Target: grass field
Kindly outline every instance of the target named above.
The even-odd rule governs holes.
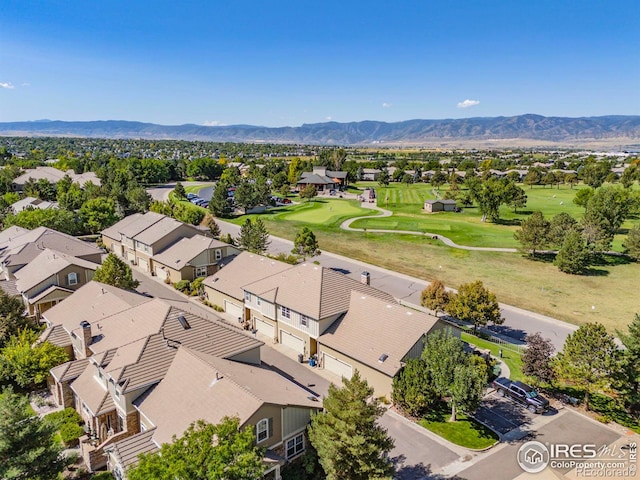
[[[428,214],[423,212],[424,200],[435,199],[438,192],[429,185],[421,183],[409,185],[393,183],[387,187],[380,187],[373,182],[364,182],[358,186],[375,188],[378,195],[378,206],[390,210],[394,213],[391,217],[365,219],[354,222],[351,226],[355,228],[405,230],[434,233],[448,237],[460,245],[487,247],[506,247],[517,248],[519,244],[512,235],[519,227],[519,222],[530,215],[534,211],[541,210],[548,219],[564,211],[579,220],[584,214],[583,208],[573,204],[573,198],[581,186],[572,189],[564,185],[560,189],[544,187],[525,188],[528,199],[526,207],[515,212],[507,206],[502,206],[500,210],[500,223],[482,222],[480,209],[473,207],[466,207],[460,212],[443,212]],[[622,235],[618,235],[614,242],[614,249],[621,250]],[[627,222],[623,227],[628,228],[639,221],[634,219]],[[441,188],[440,195],[444,195],[446,188]]]
[[[499,357],[499,351],[502,350],[502,361],[506,364],[510,371],[509,377],[513,380],[524,380],[524,376],[522,372],[522,358],[520,354],[515,351],[500,347],[500,345],[487,341],[464,332],[461,332],[461,339],[466,342],[472,344],[481,349],[489,349],[494,357]],[[502,373],[503,377],[506,374]]]
[[[448,422],[451,412],[446,404],[442,404],[440,408],[435,408],[426,416],[418,422],[420,425],[453,443],[467,448],[476,449],[484,449],[493,445],[498,442],[498,435],[488,428],[473,419],[468,417],[461,412],[457,412],[457,422]]]

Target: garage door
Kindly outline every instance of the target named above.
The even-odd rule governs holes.
[[[139,257],[138,262],[139,266],[143,268],[145,272],[146,271],[149,271],[149,262],[147,259]]]
[[[156,274],[157,275],[159,279],[164,280],[168,277],[168,271],[163,267],[157,267],[157,266],[153,268],[155,268]]]
[[[323,365],[325,369],[341,377],[344,377],[348,379],[352,378],[352,366],[332,356],[328,355],[325,352],[323,355]]]
[[[269,323],[260,319],[254,317],[255,327],[258,332],[270,338],[274,339],[274,326]]]
[[[242,312],[243,308],[242,307],[235,304],[226,300],[224,302],[224,308],[226,313],[228,313],[237,318],[242,318],[243,316]]]
[[[304,348],[305,344],[303,340],[295,336],[284,330],[280,330],[280,343],[283,345],[293,349],[298,353],[304,353]]]

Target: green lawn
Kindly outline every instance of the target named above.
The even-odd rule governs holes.
[[[448,187],[442,187],[439,192],[428,184],[421,183],[408,185],[393,183],[386,187],[381,187],[374,182],[362,182],[357,186],[377,189],[377,206],[393,211],[392,217],[364,219],[354,222],[351,226],[355,228],[405,230],[438,234],[451,238],[455,242],[462,245],[486,247],[507,247],[516,248],[520,245],[512,236],[519,227],[519,222],[535,211],[542,211],[548,219],[564,211],[579,220],[584,214],[583,208],[574,204],[573,199],[577,191],[585,186],[581,185],[572,188],[564,185],[559,188],[536,186],[532,188],[522,185],[528,197],[527,206],[516,213],[510,207],[502,206],[500,210],[500,223],[481,222],[482,215],[476,207],[464,207],[461,212],[443,212],[428,214],[423,212],[424,200],[435,199],[437,194],[443,196]],[[623,236],[618,235],[614,242],[614,248],[620,250]],[[628,228],[637,223],[638,219],[626,221],[624,228]]]
[[[417,423],[427,429],[449,441],[457,445],[472,449],[485,449],[497,443],[499,439],[497,434],[488,428],[462,413],[457,413],[457,422],[449,422],[450,410],[445,403],[433,410],[426,416]]]
[[[521,355],[517,352],[480,338],[476,337],[462,331],[461,338],[465,342],[476,345],[479,349],[489,349],[494,357],[499,357],[499,351],[502,350],[502,361],[506,364],[510,371],[509,378],[513,380],[524,380],[524,376],[522,372],[522,360]]]

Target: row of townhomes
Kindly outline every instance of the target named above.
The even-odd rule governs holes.
[[[211,238],[207,231],[157,213],[149,212],[145,214],[135,214],[127,217],[102,232],[102,241],[106,248],[129,263],[138,266],[144,271],[171,283],[203,277],[213,274],[221,260],[228,256],[239,253],[237,249],[230,245]]]
[[[155,213],[131,215],[103,232],[102,239],[106,248],[140,270],[167,283],[203,277],[205,299],[224,310],[220,314],[188,302],[153,298],[90,280],[104,250],[48,229],[25,230],[13,227],[0,234],[0,252],[4,289],[26,297],[26,305],[38,305],[37,316],[47,327],[40,338],[66,349],[71,360],[52,369],[49,385],[59,407],[74,407],[84,419],[86,435],[81,438],[81,452],[87,466],[94,471],[107,467],[119,479],[126,478],[127,470],[136,464],[140,453],[154,452],[175,436],[180,437],[192,422],[201,419],[215,424],[225,416],[238,416],[243,427],[254,428],[257,443],[265,448],[266,479],[280,480],[280,467],[302,454],[307,447],[306,429],[312,414],[323,407],[317,395],[261,362],[261,348],[277,342],[296,361],[313,358],[319,367],[340,377],[350,377],[356,368],[375,390],[375,395],[390,397],[393,380],[408,359],[420,356],[426,334],[445,326],[435,317],[400,305],[391,295],[371,287],[365,274],[361,282],[319,265],[305,263],[294,266],[266,257],[245,252],[206,236],[201,230]],[[64,291],[59,299],[49,296]],[[46,305],[36,299],[50,298]],[[35,281],[39,287],[30,290]]]
[[[279,343],[289,348],[292,354],[300,359],[312,357],[317,360],[319,366],[341,377],[350,378],[356,368],[375,390],[376,395],[390,397],[393,379],[403,366],[407,359],[419,357],[426,334],[444,326],[436,317],[401,306],[392,296],[368,285],[369,276],[364,274],[360,282],[334,270],[310,263],[305,263],[294,266],[247,252],[243,252],[228,261],[217,273],[206,278],[203,283],[207,300],[221,308],[246,328],[260,334],[267,342]]]

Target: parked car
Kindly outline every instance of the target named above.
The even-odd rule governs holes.
[[[533,388],[519,381],[512,381],[507,378],[501,377],[496,379],[492,382],[492,386],[496,389],[498,395],[509,397],[526,408],[533,413],[542,413],[548,410],[549,406],[549,401],[541,395]]]
[[[196,197],[191,198],[189,201],[194,204],[196,204],[203,199],[200,199],[202,198],[196,196]]]
[[[188,200],[190,200],[198,197],[196,196],[198,195],[191,193],[187,193],[186,197],[187,197]]]

